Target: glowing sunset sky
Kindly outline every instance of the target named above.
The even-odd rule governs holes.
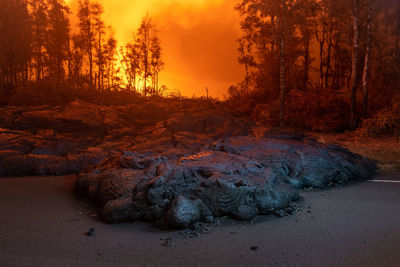
[[[237,44],[235,40],[240,36],[239,22],[240,18],[234,8],[237,1],[229,0],[148,0],[144,1],[136,0],[99,0],[105,10],[104,18],[107,24],[112,26],[120,46],[130,40],[133,31],[137,29],[143,16],[149,13],[157,27],[164,51],[163,57],[166,63],[166,67],[160,76],[160,84],[165,84],[170,88],[179,89],[183,95],[190,96],[194,94],[198,96],[205,95],[205,87],[207,86],[212,96],[220,97],[227,92],[229,86],[241,80],[243,76],[243,69],[237,62]],[[66,1],[71,7],[74,14],[76,13],[77,0]]]

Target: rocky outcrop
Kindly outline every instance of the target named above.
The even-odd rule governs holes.
[[[67,105],[52,107],[48,106],[30,107],[1,107],[0,122],[1,127],[9,129],[27,131],[25,130],[36,131],[46,129],[51,129],[58,133],[89,134],[93,136],[101,136],[106,134],[108,129],[118,128],[122,128],[126,123],[118,117],[116,113],[112,108],[88,103],[80,101],[74,101]]]
[[[25,175],[60,175],[70,173],[77,173],[102,161],[106,156],[114,151],[142,151],[148,155],[179,156],[196,151],[206,144],[219,137],[248,133],[248,123],[243,121],[232,118],[228,114],[214,108],[198,109],[187,103],[171,103],[167,101],[156,103],[147,102],[118,107],[97,105],[77,100],[66,105],[52,107],[48,106],[30,107],[0,107],[0,175],[16,176]]]
[[[89,147],[92,142],[54,134],[49,135],[45,133],[39,134],[34,134],[28,131],[19,131],[4,129],[0,129],[0,176],[7,176],[44,175],[61,175],[73,173],[77,173],[92,166],[97,164],[106,158],[107,152],[100,148]]]
[[[128,152],[115,154],[94,168],[80,174],[77,184],[78,191],[93,201],[103,205],[102,217],[109,222],[123,222],[141,220],[161,223],[173,228],[185,228],[197,221],[212,221],[215,217],[226,216],[241,220],[252,220],[256,215],[279,213],[290,207],[291,203],[299,198],[299,188],[310,187],[324,188],[332,184],[367,179],[375,172],[375,165],[370,161],[341,148],[321,144],[311,139],[294,137],[266,137],[260,138],[244,136],[222,139],[205,146],[200,151],[180,157],[148,157],[144,154]]]

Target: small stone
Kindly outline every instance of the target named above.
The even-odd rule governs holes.
[[[204,220],[206,223],[214,223],[215,222],[215,218],[212,216],[206,216]]]
[[[275,216],[280,217],[284,217],[285,216],[285,212],[282,210],[278,210],[274,212]]]
[[[166,238],[165,240],[162,244],[162,246],[167,247],[172,247],[172,238],[168,237],[170,238]]]
[[[95,236],[95,229],[94,228],[90,228],[90,230],[89,231],[85,233],[85,235],[91,237]]]
[[[294,209],[291,207],[289,207],[285,209],[285,213],[289,215],[292,215],[294,213]]]
[[[253,251],[257,251],[258,250],[258,246],[252,246],[251,249]]]

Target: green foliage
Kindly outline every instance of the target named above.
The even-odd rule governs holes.
[[[30,45],[32,40],[31,20],[30,20],[28,12],[27,3],[22,0],[2,0],[0,3],[0,93],[7,95],[13,93],[13,92],[18,84],[26,82],[28,79],[27,65],[29,62],[32,55],[32,49]]]

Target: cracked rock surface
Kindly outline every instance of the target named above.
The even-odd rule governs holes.
[[[324,188],[332,184],[367,179],[375,172],[375,165],[368,160],[338,147],[324,145],[310,139],[287,136],[263,137],[240,136],[217,140],[205,146],[195,153],[177,157],[159,156],[145,156],[145,152],[140,153],[126,152],[116,153],[96,167],[80,174],[77,184],[78,191],[93,201],[100,203],[103,207],[102,218],[108,222],[126,222],[140,220],[164,224],[172,228],[185,228],[198,221],[212,221],[215,217],[228,216],[240,220],[251,220],[258,215],[278,213],[290,206],[292,202],[299,199],[299,188],[309,187]]]

